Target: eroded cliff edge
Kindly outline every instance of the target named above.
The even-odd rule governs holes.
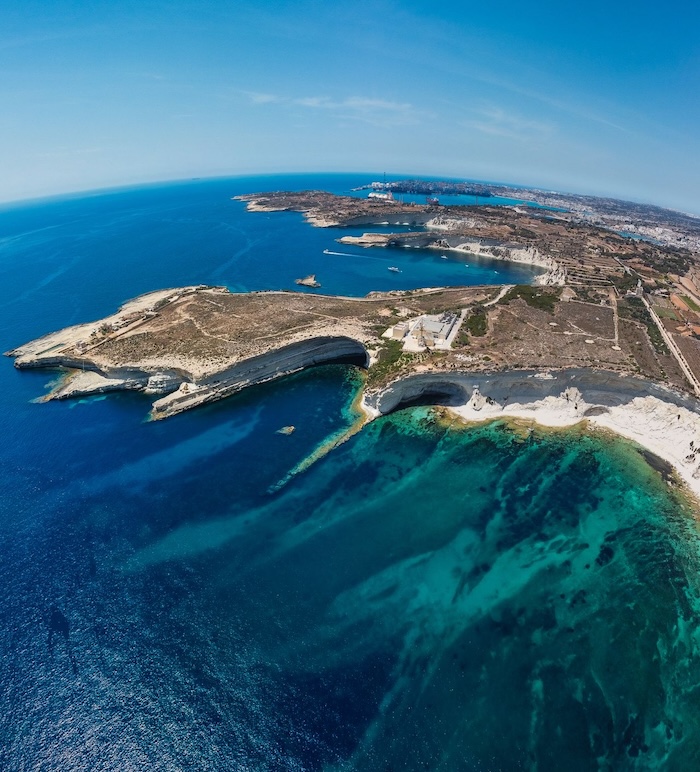
[[[374,293],[364,298],[333,297],[300,292],[231,293],[226,288],[200,286],[164,290],[136,298],[107,318],[57,331],[8,352],[18,368],[60,368],[66,375],[46,398],[55,399],[129,388],[154,395],[153,417],[165,417],[230,395],[243,388],[326,362],[348,362],[368,368],[367,393],[377,392],[392,381],[421,374],[440,374],[452,380],[462,371],[474,372],[590,368],[666,381],[684,389],[689,386],[670,355],[656,350],[643,323],[618,315],[615,309],[571,300],[556,288],[511,287],[475,287]]]
[[[415,403],[447,405],[453,416],[469,422],[520,417],[545,425],[568,426],[584,420],[632,439],[672,465],[700,497],[700,405],[680,371],[672,372],[675,386],[670,383],[671,356],[661,359],[641,322],[615,316],[613,309],[564,299],[556,289],[482,287],[421,290],[347,298],[288,292],[231,293],[224,288],[200,286],[165,290],[135,298],[110,317],[52,333],[8,352],[18,368],[59,368],[65,375],[46,398],[59,399],[120,389],[137,390],[153,396],[151,416],[161,419],[226,397],[245,388],[319,364],[338,361],[368,368],[362,402],[369,419]]]
[[[648,379],[596,369],[569,368],[553,371],[506,371],[494,373],[476,372],[419,374],[396,380],[382,389],[365,396],[365,410],[374,417],[414,404],[444,405],[449,419],[469,423],[499,420],[519,419],[546,427],[568,427],[580,425],[607,430],[633,441],[651,453],[644,453],[645,459],[668,479],[674,469],[696,498],[700,500],[700,402],[692,395]]]
[[[400,299],[404,315],[419,315],[428,310],[454,309],[485,300],[495,291],[491,288],[455,290],[422,290],[410,293],[378,294],[363,298],[339,298],[292,292],[231,293],[222,287],[197,286],[173,289],[147,294],[126,303],[117,313],[100,320],[55,332],[9,351],[17,368],[60,368],[65,376],[46,398],[60,399],[123,389],[135,390],[155,395],[152,416],[160,419],[225,397],[247,387],[287,375],[318,364],[337,362],[367,367],[382,358],[386,340],[381,337],[395,314]]]

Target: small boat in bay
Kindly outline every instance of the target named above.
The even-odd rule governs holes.
[[[387,270],[398,273],[401,272],[399,268],[395,266],[391,266],[387,268],[389,269]]]

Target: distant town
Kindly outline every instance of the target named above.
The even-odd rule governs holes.
[[[613,199],[493,184],[464,182],[406,179],[393,181],[374,181],[355,189],[371,191],[375,196],[384,195],[391,199],[399,199],[402,193],[424,195],[430,199],[429,203],[439,203],[439,196],[471,196],[482,200],[494,197],[514,198],[558,211],[560,218],[575,222],[588,223],[626,235],[650,240],[665,246],[684,248],[700,254],[700,218],[681,212],[651,205]]]

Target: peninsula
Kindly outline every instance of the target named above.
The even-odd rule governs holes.
[[[417,402],[445,405],[467,421],[519,416],[552,425],[571,425],[584,419],[638,441],[675,467],[700,496],[700,358],[700,293],[695,282],[694,255],[687,250],[631,240],[596,226],[566,224],[545,215],[493,207],[465,208],[422,206],[336,196],[316,191],[303,193],[256,194],[245,198],[251,211],[299,210],[317,227],[341,227],[356,223],[391,222],[421,224],[421,231],[397,234],[369,234],[353,242],[398,249],[414,239],[427,246],[509,259],[528,259],[546,269],[539,285],[433,288],[372,294],[362,298],[335,297],[301,291],[230,293],[225,287],[195,286],[153,292],[128,302],[111,317],[61,330],[9,351],[17,368],[61,368],[65,375],[45,398],[60,399],[129,388],[153,396],[151,416],[158,420],[226,397],[248,387],[322,363],[352,363],[368,370],[362,401],[368,418]]]

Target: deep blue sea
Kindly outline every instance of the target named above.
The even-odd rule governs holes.
[[[350,425],[361,374],[346,366],[320,367],[163,422],[147,422],[148,397],[127,393],[71,402],[35,404],[56,372],[16,372],[9,358],[0,362],[3,401],[0,421],[0,771],[252,770],[692,770],[700,768],[700,540],[692,508],[627,442],[576,431],[519,433],[500,423],[467,430],[447,426],[428,408],[413,408],[378,420],[277,490],[277,483],[335,433]],[[532,271],[468,258],[442,260],[434,251],[340,249],[333,239],[352,231],[311,229],[297,213],[249,214],[231,195],[266,190],[318,187],[344,193],[368,180],[362,176],[310,175],[197,181],[73,196],[0,207],[0,349],[5,350],[60,327],[101,317],[140,292],[187,284],[225,284],[233,290],[294,289],[294,278],[316,272],[325,292],[353,295],[422,286],[531,281]],[[297,427],[289,437],[276,432],[290,423]]]

